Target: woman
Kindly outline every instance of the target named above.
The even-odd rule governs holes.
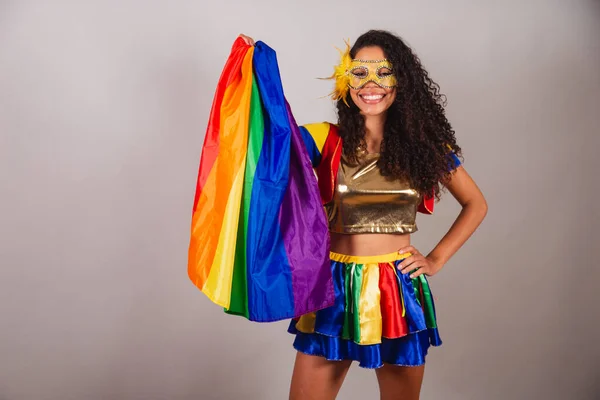
[[[331,260],[336,296],[335,306],[293,320],[289,331],[297,335],[293,346],[298,350],[291,382],[290,399],[335,399],[352,361],[358,361],[361,367],[376,369],[382,399],[418,399],[424,372],[424,360],[429,346],[442,344],[437,331],[433,302],[426,277],[436,275],[483,221],[487,211],[485,198],[460,162],[461,150],[456,141],[453,129],[446,118],[438,85],[431,80],[418,59],[401,39],[386,31],[369,31],[361,36],[344,55],[334,75],[336,86],[333,96],[337,101],[338,125],[314,124],[300,128],[315,168],[329,168],[332,176],[331,194],[325,204],[331,237]],[[412,246],[410,234],[417,230],[415,219],[417,210],[431,212],[432,200],[439,196],[443,184],[462,206],[462,210],[449,231],[427,256]],[[326,156],[326,148],[333,138],[340,138],[342,157]],[[255,44],[251,37],[240,35],[250,46]]]

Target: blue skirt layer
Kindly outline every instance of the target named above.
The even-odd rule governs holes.
[[[351,360],[358,361],[361,368],[377,368],[382,367],[384,363],[401,366],[416,366],[423,365],[430,345],[437,346],[442,344],[437,329],[429,329],[409,334],[401,338],[393,339],[382,338],[382,344],[366,345],[360,345],[351,340],[347,340],[337,337],[330,337],[316,333],[310,334],[299,332],[290,332],[297,334],[293,345],[296,350],[305,354],[320,356],[332,361]]]

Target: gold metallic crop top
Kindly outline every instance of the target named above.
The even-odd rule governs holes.
[[[392,180],[382,176],[377,165],[379,154],[369,154],[362,157],[359,161],[359,165],[349,165],[343,156],[340,163],[333,198],[325,207],[329,223],[329,231],[336,233],[352,234],[369,233],[412,233],[417,231],[416,221],[416,215],[422,196],[407,183],[397,179]]]

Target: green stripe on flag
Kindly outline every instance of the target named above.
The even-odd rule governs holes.
[[[246,245],[249,211],[252,193],[252,189],[256,168],[261,152],[264,136],[264,124],[261,100],[257,84],[253,76],[250,109],[249,133],[247,155],[245,169],[244,182],[237,237],[233,276],[230,308],[226,312],[230,314],[241,315],[249,318],[248,306]]]

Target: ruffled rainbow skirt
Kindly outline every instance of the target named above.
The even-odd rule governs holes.
[[[424,364],[429,345],[438,346],[442,343],[438,332],[433,298],[426,277],[422,275],[413,279],[397,270],[397,265],[410,254],[393,253],[384,255],[364,257],[330,253],[335,293],[335,303],[331,307],[293,319],[289,327],[289,332],[296,335],[294,346],[296,350],[306,354],[321,356],[331,360],[356,360],[363,368],[380,368],[384,363],[405,366],[416,366]]]

